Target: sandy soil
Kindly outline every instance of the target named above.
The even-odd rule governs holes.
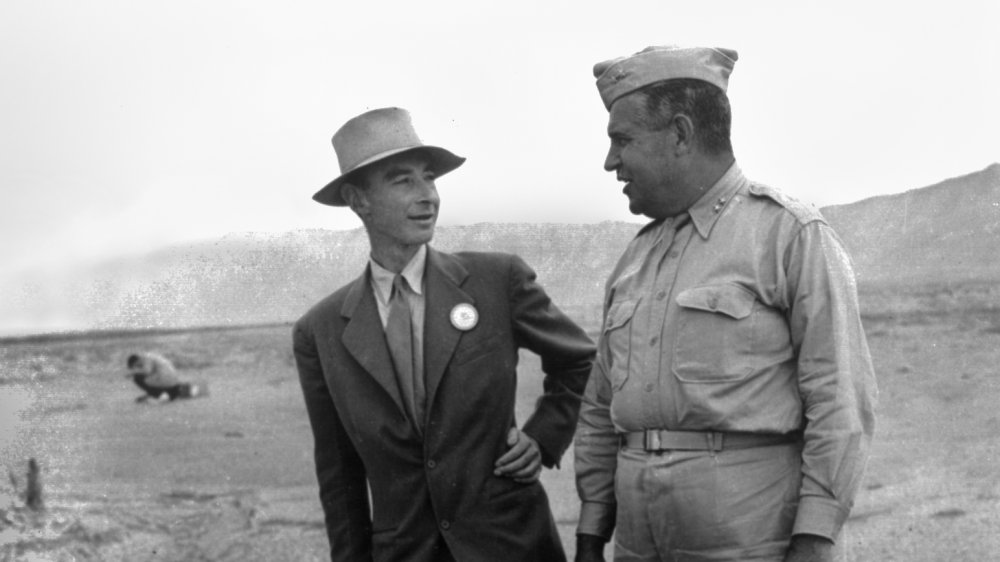
[[[168,561],[195,560],[302,561],[327,559],[327,546],[312,467],[310,434],[291,359],[287,326],[249,329],[0,344],[0,460],[16,481],[0,481],[0,560],[95,560]],[[985,312],[976,316],[914,316],[869,322],[868,329],[882,391],[878,439],[866,479],[843,541],[850,559],[868,561],[1000,560],[1000,411],[1000,377],[1000,315]],[[135,404],[138,391],[122,375],[125,355],[143,349],[158,350],[173,358],[185,377],[210,383],[209,397],[164,404]],[[543,475],[568,552],[572,553],[577,508],[570,455],[560,469]],[[24,508],[20,493],[29,457],[41,463],[46,508],[38,514]],[[538,389],[537,361],[524,359],[521,420]]]
[[[201,332],[153,337],[85,340],[4,347],[1,357],[9,399],[17,410],[18,429],[3,452],[4,465],[20,474],[30,456],[42,464],[47,511],[36,517],[23,510],[6,510],[0,559],[63,560],[320,560],[326,558],[326,542],[311,463],[310,435],[287,345],[289,330],[275,328],[226,332]],[[133,350],[159,349],[175,360],[184,377],[209,382],[209,397],[160,404],[133,402],[141,392],[121,376],[124,357]]]

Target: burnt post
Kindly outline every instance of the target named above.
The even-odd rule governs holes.
[[[35,458],[30,458],[28,463],[27,482],[25,493],[25,503],[28,508],[34,511],[41,511],[44,507],[40,469],[38,464]]]

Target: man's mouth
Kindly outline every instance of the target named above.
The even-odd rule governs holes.
[[[432,221],[436,216],[432,213],[423,213],[421,214],[410,215],[408,218],[415,221]]]

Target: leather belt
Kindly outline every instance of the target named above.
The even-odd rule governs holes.
[[[649,429],[621,434],[623,447],[642,449],[646,451],[685,450],[718,451],[726,449],[741,449],[791,443],[799,440],[801,434],[797,432],[782,434],[762,434],[741,432],[683,431]]]

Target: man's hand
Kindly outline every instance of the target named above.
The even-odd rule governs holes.
[[[605,540],[601,537],[593,535],[581,534],[577,534],[577,547],[574,562],[605,562],[604,553]]]
[[[532,438],[515,427],[511,427],[508,433],[507,444],[510,449],[496,461],[494,474],[498,476],[505,476],[513,478],[517,483],[532,483],[538,479],[542,468],[541,453],[536,441]]]
[[[803,535],[793,535],[790,546],[784,560],[786,562],[832,562],[834,559],[834,543],[827,538],[813,535],[801,534]]]

